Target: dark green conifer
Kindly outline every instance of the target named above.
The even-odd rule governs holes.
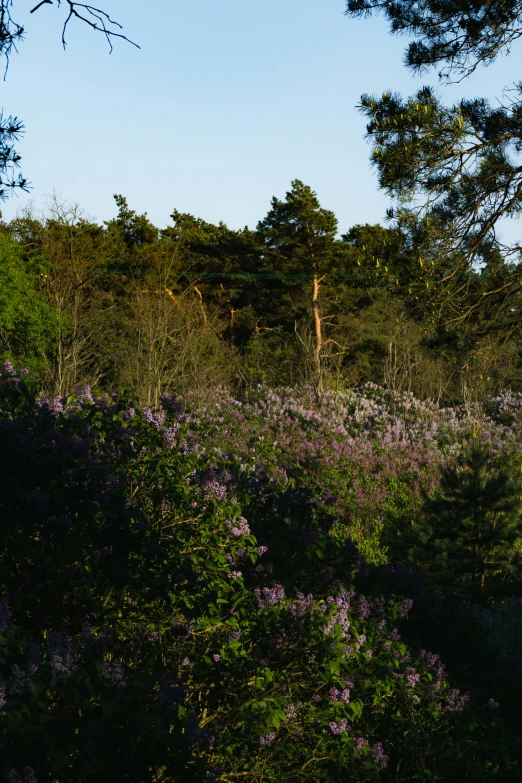
[[[426,503],[424,520],[421,525],[422,557],[426,569],[443,578],[446,584],[459,592],[479,594],[486,588],[490,590],[516,574],[520,559],[518,542],[522,533],[522,488],[520,480],[507,470],[493,467],[491,447],[476,436],[458,461],[444,470],[438,495]]]

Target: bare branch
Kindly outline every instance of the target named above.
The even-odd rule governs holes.
[[[69,13],[64,24],[62,34],[62,43],[64,48],[66,48],[66,43],[65,36],[68,25],[73,16],[84,22],[93,29],[104,34],[110,47],[110,52],[113,52],[112,38],[121,38],[137,48],[141,47],[121,33],[111,29],[106,25],[112,25],[122,30],[122,25],[111,19],[109,15],[102,10],[88,4],[77,3],[70,0],[66,0],[69,7]],[[58,0],[59,6],[62,0]],[[80,12],[76,9],[84,9]]]

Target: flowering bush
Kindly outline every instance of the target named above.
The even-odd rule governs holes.
[[[399,630],[414,606],[410,598],[380,589],[358,548],[336,528],[335,503],[329,494],[305,483],[311,467],[285,481],[268,469],[245,464],[243,453],[226,455],[211,449],[210,413],[188,415],[175,396],[164,397],[162,411],[143,409],[126,396],[96,396],[87,388],[64,400],[33,399],[20,375],[7,366],[0,379],[0,516],[0,755],[5,780],[29,783],[272,780],[276,781],[466,780],[519,779],[518,759],[489,693],[481,700],[453,688],[437,655],[408,647]],[[215,434],[230,419],[214,422]]]

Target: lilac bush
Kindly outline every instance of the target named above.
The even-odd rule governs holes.
[[[433,496],[437,489],[442,469],[459,455],[476,433],[477,423],[465,407],[445,408],[431,402],[417,400],[410,394],[395,394],[371,383],[347,392],[325,392],[319,405],[312,388],[304,387],[275,390],[260,387],[244,401],[233,400],[224,389],[217,390],[213,404],[193,412],[191,438],[198,442],[204,432],[206,454],[228,454],[239,461],[246,475],[262,468],[282,487],[306,486],[331,507],[336,518],[334,531],[342,540],[348,532],[369,563],[383,564],[397,555],[398,534],[408,534],[428,496]],[[522,395],[504,393],[489,402],[480,420],[480,435],[489,445],[497,465],[516,464],[522,441]]]
[[[388,572],[377,572],[347,534],[357,518],[363,530],[366,511],[355,518],[352,478],[359,476],[355,454],[366,454],[371,426],[389,427],[392,443],[372,441],[373,481],[384,486],[377,468],[396,438],[404,439],[404,456],[415,441],[397,425],[376,387],[341,399],[327,398],[324,410],[316,411],[304,399],[260,391],[248,409],[219,392],[214,410],[186,412],[176,396],[163,397],[161,411],[143,409],[130,397],[98,395],[88,388],[55,402],[32,396],[26,382],[9,367],[0,379],[0,512],[2,520],[0,567],[0,752],[5,780],[50,783],[265,780],[354,781],[444,779],[487,781],[519,773],[518,758],[510,746],[496,708],[456,689],[436,655],[407,646],[399,630],[415,607],[411,598],[380,587]],[[434,432],[429,448],[442,462],[459,443],[449,413],[421,412],[413,400],[395,401],[396,412],[420,431]],[[326,493],[322,476],[352,466],[338,500],[334,483]],[[338,465],[327,449],[340,442]],[[336,526],[342,507],[352,515]],[[431,482],[430,467],[418,479]],[[321,439],[330,462],[322,458]],[[277,429],[278,416],[289,419]]]

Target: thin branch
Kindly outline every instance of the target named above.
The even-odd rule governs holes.
[[[62,43],[65,50],[67,44],[65,39],[66,31],[71,19],[75,17],[97,31],[102,33],[106,38],[110,48],[110,52],[113,52],[112,38],[121,38],[140,50],[141,47],[122,33],[116,31],[110,28],[111,25],[121,30],[123,26],[115,21],[103,10],[89,4],[74,2],[74,0],[66,0],[69,10],[68,14],[64,23],[62,31]],[[53,0],[42,0],[29,12],[32,14],[46,4],[53,4]],[[59,7],[63,0],[57,0]]]

